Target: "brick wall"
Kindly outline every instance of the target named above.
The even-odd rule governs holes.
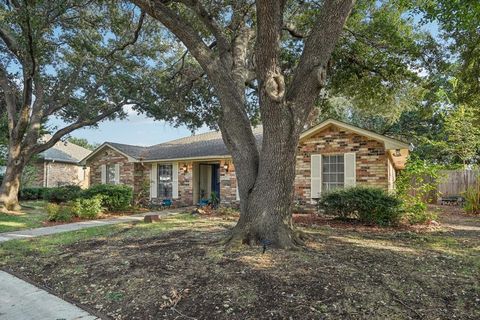
[[[237,182],[235,172],[235,168],[231,160],[221,160],[220,163],[220,196],[222,204],[234,204],[238,202],[236,198],[236,194]],[[224,167],[225,163],[229,164],[228,165],[228,172]]]
[[[297,153],[295,187],[295,195],[296,207],[293,209],[297,211],[308,210],[312,210],[313,206],[310,203],[310,174],[311,169],[310,156],[313,154],[338,154],[350,152],[356,152],[356,186],[360,185],[378,187],[388,189],[387,164],[387,158],[385,149],[383,143],[372,139],[334,126],[330,126],[299,144]]]
[[[55,187],[67,185],[78,185],[84,188],[88,187],[89,173],[87,168],[84,172],[83,167],[72,163],[68,163],[47,161],[37,161],[32,165],[34,168],[30,174],[34,176],[27,177],[24,182],[25,186],[32,187],[42,187],[46,185],[48,187]],[[46,171],[46,182],[45,179],[45,169]]]
[[[178,162],[178,192],[179,198],[174,201],[179,205],[177,206],[189,206],[193,205],[193,162]],[[186,164],[187,170],[183,169]]]
[[[87,161],[87,166],[90,167],[90,185],[101,184],[101,165],[113,164],[120,163],[120,183],[134,187],[135,185],[134,180],[135,176],[134,171],[135,167],[135,163],[129,163],[127,157],[108,147],[106,147],[94,156]],[[143,172],[140,176],[144,176]],[[140,184],[137,182],[137,186]]]

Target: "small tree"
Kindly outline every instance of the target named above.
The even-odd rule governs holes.
[[[8,124],[7,169],[0,190],[0,206],[7,210],[18,208],[18,194],[22,171],[33,156],[51,147],[64,136],[81,127],[93,126],[103,119],[112,119],[123,116],[123,106],[134,102],[142,87],[142,66],[146,65],[148,46],[155,39],[143,39],[140,34],[145,18],[143,13],[131,5],[118,2],[94,2],[86,0],[13,1],[0,1],[0,95],[3,99],[0,112],[2,116],[6,116]],[[47,127],[48,120],[54,117],[62,119],[65,127]],[[51,140],[43,142],[39,139],[45,129],[52,132]]]

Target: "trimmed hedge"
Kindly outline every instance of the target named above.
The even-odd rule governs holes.
[[[94,219],[98,217],[102,212],[103,208],[102,207],[102,195],[97,195],[91,198],[81,198],[74,200],[71,204],[71,209],[74,214],[79,217],[83,219]]]
[[[58,203],[62,203],[75,200],[75,199],[79,198],[82,192],[81,187],[73,185],[65,186],[51,188],[47,188],[44,194],[44,199],[49,202]]]
[[[62,222],[70,222],[75,216],[70,206],[66,205],[61,205],[54,203],[48,203],[45,208],[47,212],[49,221]]]
[[[382,225],[396,225],[402,217],[403,213],[401,207],[403,202],[394,196],[390,195],[385,191],[379,188],[359,187],[340,189],[329,192],[322,196],[318,203],[318,208],[326,214],[336,216],[342,218],[350,218],[357,219],[364,223]]]
[[[95,185],[83,191],[82,198],[92,198],[96,196],[101,196],[102,200],[102,206],[106,208],[109,211],[122,211],[127,210],[130,206],[133,200],[133,190],[131,187],[124,185],[119,185],[101,184],[99,185]]]
[[[49,188],[41,187],[26,187],[28,188],[23,188],[20,190],[19,197],[20,200],[43,200],[46,192]]]

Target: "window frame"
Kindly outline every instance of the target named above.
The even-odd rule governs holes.
[[[321,191],[322,193],[330,191],[337,189],[341,189],[345,188],[345,153],[336,153],[334,154],[321,154]],[[332,158],[336,159],[332,163]],[[341,156],[341,161],[338,160]],[[326,173],[325,168],[328,168]]]
[[[166,164],[157,164],[157,198],[164,199],[173,199],[173,189],[174,179],[173,174],[174,166],[170,162]],[[164,179],[167,177],[165,169],[165,167],[169,167],[169,175],[167,179]]]
[[[105,165],[105,184],[110,184],[115,185],[116,183],[116,164],[114,163],[110,163]],[[109,170],[111,169],[112,171]],[[109,179],[112,178],[111,180]]]

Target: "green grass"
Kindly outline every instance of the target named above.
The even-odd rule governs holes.
[[[22,212],[15,214],[10,214],[0,213],[0,233],[32,228],[41,227],[43,222],[47,219],[47,214],[43,208],[46,203],[43,201],[28,201],[26,202],[22,202]]]
[[[0,244],[0,255],[4,261],[0,261],[0,265],[8,265],[9,261],[11,262],[22,259],[29,256],[43,256],[55,254],[60,254],[62,251],[62,246],[90,239],[101,240],[114,237],[118,234],[123,238],[141,238],[152,236],[161,232],[170,230],[206,226],[210,224],[204,220],[201,220],[189,214],[180,214],[163,219],[157,223],[138,223],[136,224],[128,223],[88,228],[75,231],[56,234],[30,239],[11,240]]]

